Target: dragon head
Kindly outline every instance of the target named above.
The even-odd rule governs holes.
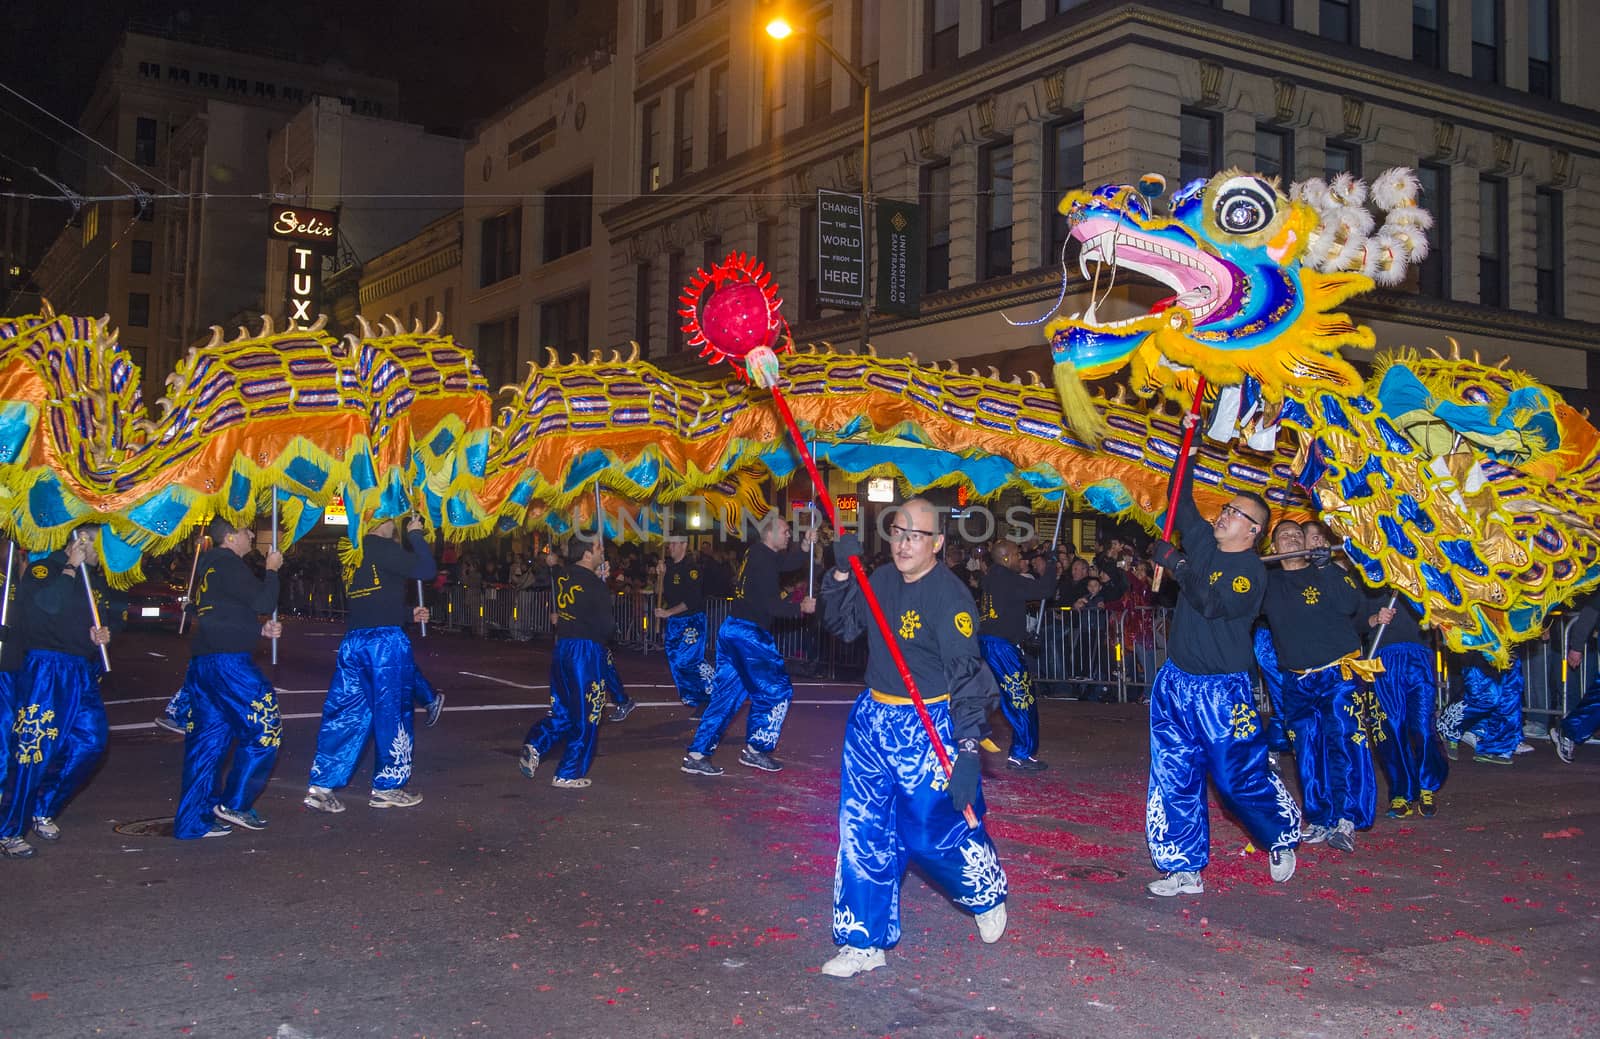
[[[1113,185],[1070,193],[1058,204],[1080,246],[1079,267],[1091,284],[1089,309],[1048,324],[1057,384],[1068,419],[1079,432],[1096,435],[1082,382],[1130,368],[1130,388],[1142,398],[1162,394],[1187,404],[1201,376],[1214,388],[1254,381],[1268,404],[1281,400],[1285,386],[1313,384],[1340,392],[1356,392],[1362,380],[1337,352],[1344,346],[1372,347],[1373,332],[1331,309],[1378,282],[1400,282],[1407,264],[1425,255],[1428,214],[1416,207],[1417,182],[1409,170],[1391,170],[1374,183],[1373,200],[1390,214],[1376,234],[1364,183],[1347,177],[1298,185],[1288,197],[1269,179],[1232,169],[1186,186],[1172,197],[1170,216],[1157,215],[1139,188]],[[1109,321],[1096,312],[1123,271],[1152,278],[1171,291],[1141,316]]]

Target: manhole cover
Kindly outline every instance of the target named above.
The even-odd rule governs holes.
[[[132,821],[114,826],[115,832],[122,835],[138,837],[172,837],[174,830],[174,817],[169,817],[156,818]]]
[[[1079,880],[1101,883],[1106,883],[1124,879],[1127,875],[1126,871],[1104,866],[1084,865],[1070,865],[1049,871],[1054,879]]]

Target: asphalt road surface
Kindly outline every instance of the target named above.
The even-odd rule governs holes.
[[[1599,1034],[1600,822],[1596,809],[1600,747],[1580,749],[1577,764],[1561,766],[1547,743],[1509,768],[1457,762],[1435,819],[1379,820],[1351,855],[1310,846],[1291,884],[1271,885],[1265,860],[1213,805],[1212,861],[1203,896],[1155,899],[1142,886],[1153,874],[1143,843],[1147,734],[1140,706],[1043,702],[1045,774],[1022,777],[988,761],[989,823],[1010,879],[1010,929],[996,946],[981,945],[968,917],[912,873],[902,891],[904,938],[882,970],[841,982],[816,970],[834,952],[830,936],[839,743],[853,688],[800,681],[772,776],[736,765],[744,717],[730,727],[720,779],[683,776],[677,765],[693,728],[660,659],[617,654],[640,711],[603,727],[591,788],[572,792],[520,777],[515,764],[524,731],[547,709],[548,647],[436,634],[417,643],[421,665],[449,699],[439,726],[418,729],[413,810],[368,809],[369,754],[336,817],[300,806],[338,628],[294,622],[272,676],[286,716],[282,754],[259,806],[268,830],[184,843],[162,834],[178,794],[182,743],[149,723],[182,678],[187,645],[173,634],[119,636],[104,693],[113,728],[107,764],[59,819],[64,836],[28,861],[0,861],[0,1037],[261,1037],[824,1037],[1473,1036],[1592,1037]]]

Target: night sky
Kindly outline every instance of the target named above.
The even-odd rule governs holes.
[[[546,0],[275,0],[271,3],[146,0],[109,4],[102,0],[2,0],[4,29],[0,31],[0,81],[74,126],[119,35],[132,19],[235,41],[246,50],[252,41],[269,50],[296,54],[314,62],[334,59],[354,70],[397,79],[401,89],[400,119],[442,132],[469,133],[473,121],[491,114],[539,82]],[[0,91],[0,172],[13,178],[13,190],[53,191],[27,169],[32,165],[79,191],[82,160],[61,152],[65,147],[87,156],[90,146],[10,94]],[[48,224],[46,243],[58,224],[51,212],[35,212],[34,231]]]

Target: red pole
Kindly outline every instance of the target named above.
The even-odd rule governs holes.
[[[1162,538],[1170,542],[1175,521],[1175,512],[1185,469],[1188,464],[1190,450],[1193,444],[1196,429],[1200,423],[1196,421],[1187,425],[1178,456],[1175,461],[1167,511],[1164,520]],[[1197,376],[1193,399],[1188,415],[1197,419],[1202,405],[1206,382],[1204,376]],[[1151,591],[1156,592],[1160,587],[1164,570],[1157,566],[1152,576]]]
[[[895,635],[868,580],[868,576],[860,559],[854,556],[850,560],[850,568],[861,588],[870,611],[891,653],[892,658],[932,745],[937,758],[946,776],[952,775],[953,766],[904,657]],[[771,390],[773,399],[821,501],[830,525],[837,526],[835,505],[817,469],[813,458],[781,391],[774,386]],[[979,826],[973,808],[969,805],[963,809],[963,814],[970,828]]]

